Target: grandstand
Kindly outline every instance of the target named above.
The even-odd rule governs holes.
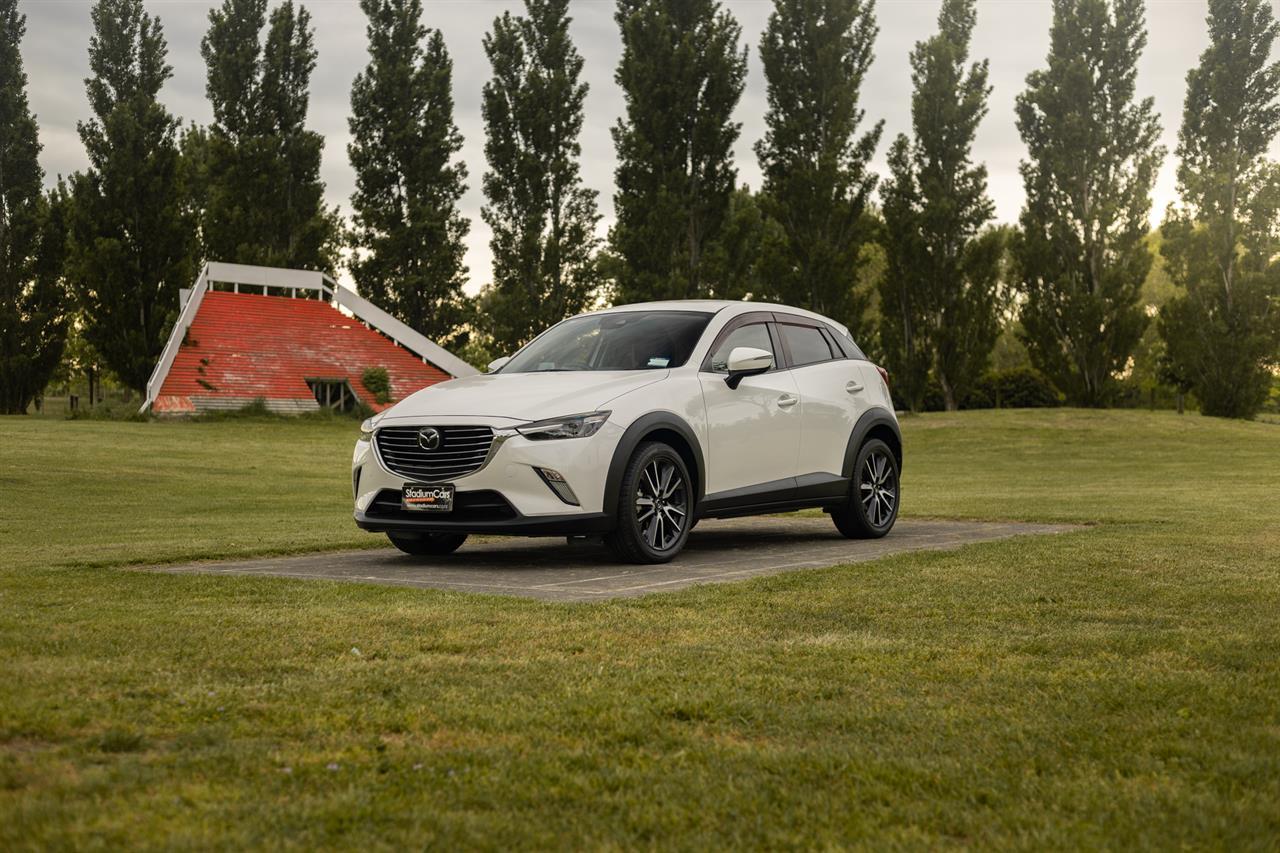
[[[150,378],[143,408],[165,416],[239,409],[261,399],[270,411],[282,413],[314,412],[324,408],[346,411],[362,404],[377,411],[421,388],[452,378],[477,373],[474,368],[363,298],[320,272],[209,262],[191,289],[182,291],[182,307],[167,344]],[[379,400],[376,390],[364,386],[365,371],[371,368],[385,368],[390,382],[389,394]]]

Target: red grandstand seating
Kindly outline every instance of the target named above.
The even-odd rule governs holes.
[[[361,375],[369,367],[385,367],[390,377],[392,400],[399,400],[417,390],[450,378],[447,373],[321,300],[211,291],[206,292],[155,403],[155,411],[173,413],[213,409],[236,408],[261,397],[273,408],[299,410],[315,407],[315,397],[306,380],[346,380],[360,400],[375,410],[383,408],[363,384]]]

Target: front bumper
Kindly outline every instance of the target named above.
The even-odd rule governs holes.
[[[609,466],[624,429],[607,422],[595,435],[585,438],[536,441],[514,433],[495,442],[496,448],[484,466],[470,474],[450,480],[456,491],[454,514],[425,516],[396,509],[399,493],[406,483],[414,482],[387,469],[372,442],[357,441],[353,457],[352,481],[355,496],[354,517],[357,526],[369,531],[470,532],[512,535],[573,535],[606,532],[613,520],[604,513],[604,490]],[[394,419],[378,426],[489,426],[501,434],[518,423],[504,418]],[[561,473],[580,503],[579,507],[566,504],[537,472],[538,467]]]

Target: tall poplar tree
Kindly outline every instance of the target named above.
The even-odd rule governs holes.
[[[871,237],[863,215],[877,179],[867,168],[881,134],[882,121],[860,136],[856,135],[865,113],[859,107],[860,87],[872,60],[876,28],[873,0],[776,0],[759,48],[768,88],[767,132],[755,147],[764,177],[762,196],[766,213],[779,223],[786,237],[782,269],[773,283],[778,299],[826,314],[847,324],[856,336],[861,333],[868,295],[855,289],[863,245]]]
[[[453,119],[452,64],[441,33],[421,25],[421,0],[361,0],[367,18],[369,65],[352,82],[349,157],[356,174],[350,270],[362,294],[410,326],[442,343],[454,343],[469,315],[462,291],[466,276],[464,239],[470,226],[457,205],[465,190],[466,166],[455,158],[463,143]]]
[[[589,87],[579,79],[584,61],[569,36],[568,0],[526,0],[526,16],[514,17],[508,12],[497,18],[483,44],[494,73],[483,89],[482,112],[487,132],[485,148],[489,169],[482,182],[488,203],[481,213],[493,231],[494,281],[482,296],[486,325],[499,351],[511,352],[546,327],[589,306],[598,284],[594,230],[598,219],[595,192],[583,187],[579,167],[583,103]]]
[[[728,215],[737,177],[731,150],[742,127],[731,118],[742,92],[746,70],[746,48],[739,48],[741,26],[714,0],[618,0],[615,15],[622,36],[623,54],[614,77],[624,93],[626,112],[612,130],[617,154],[615,206],[617,220],[609,239],[618,259],[614,297],[617,303],[715,296],[732,289],[735,283],[715,279],[711,272],[725,265],[708,263]]]
[[[1173,371],[1189,380],[1205,414],[1232,417],[1252,417],[1266,399],[1280,355],[1280,165],[1265,158],[1280,129],[1280,61],[1269,60],[1280,29],[1268,4],[1259,0],[1210,0],[1208,18],[1210,45],[1190,72],[1178,149],[1178,186],[1182,204],[1172,207],[1163,228],[1162,252],[1169,277],[1184,290],[1162,308],[1159,323]]]
[[[999,331],[1000,279],[1003,248],[1002,232],[987,228],[995,209],[987,193],[986,166],[973,163],[971,153],[976,130],[986,114],[989,93],[987,60],[968,64],[969,45],[976,18],[975,0],[943,0],[936,36],[917,44],[911,55],[913,140],[899,135],[888,158],[892,174],[883,191],[885,227],[886,273],[880,281],[881,309],[880,340],[896,391],[912,410],[921,409],[930,375],[940,384],[947,410],[955,410],[986,368]]]
[[[175,134],[178,122],[158,100],[159,89],[171,75],[161,24],[145,12],[141,0],[97,0],[91,11],[95,32],[88,47],[91,70],[85,86],[93,116],[78,127],[90,163],[87,171],[74,176],[67,273],[85,316],[84,336],[111,370],[129,387],[143,391],[178,311],[178,291],[193,281],[194,223],[188,213],[179,171],[179,155]]]
[[[25,17],[18,12],[16,0],[0,0],[0,414],[23,414],[41,392],[58,366],[67,335],[67,294],[61,272],[65,241],[65,194],[59,186],[48,198],[41,191],[43,173],[37,160],[40,149],[36,121],[29,108],[20,44],[25,31]]]
[[[213,260],[324,270],[334,269],[339,228],[336,213],[323,204],[324,184],[319,175],[324,138],[305,126],[309,102],[309,81],[317,59],[310,16],[306,8],[287,0],[272,10],[265,44],[260,36],[267,23],[266,0],[225,0],[209,13],[210,26],[200,46],[208,70],[206,88],[215,119],[207,134],[188,134],[183,147],[201,162],[204,202],[201,231],[207,256]]]
[[[1142,0],[1055,0],[1047,68],[1028,74],[1026,90],[1017,98],[1017,124],[1030,155],[1021,168],[1027,198],[1013,246],[1018,286],[1024,298],[1019,314],[1032,363],[1054,381],[1072,405],[1099,406],[1111,399],[1115,374],[1124,369],[1148,322],[1139,303],[1141,287],[1153,261],[1147,242],[1151,190],[1165,151],[1156,145],[1160,126],[1151,99],[1135,100],[1136,66],[1147,41]]]

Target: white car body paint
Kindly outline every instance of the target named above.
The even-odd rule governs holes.
[[[607,512],[610,471],[629,428],[649,416],[678,420],[686,425],[702,463],[700,497],[710,497],[810,475],[847,476],[846,453],[859,419],[873,410],[898,433],[891,398],[877,368],[860,356],[842,325],[812,312],[770,304],[720,301],[680,301],[621,306],[596,314],[624,314],[630,312],[705,312],[709,319],[688,359],[681,365],[634,370],[568,370],[564,372],[511,372],[505,363],[498,372],[441,382],[413,394],[371,420],[374,433],[392,427],[490,427],[499,435],[487,461],[477,470],[449,480],[458,492],[498,492],[523,520],[591,518]],[[842,335],[848,349],[822,362],[791,367],[773,331],[777,364],[767,372],[743,378],[736,388],[729,387],[725,373],[705,369],[719,334],[745,315],[770,316],[824,326],[835,351],[834,335]],[[397,493],[407,484],[421,481],[394,473],[372,440],[357,441],[352,460],[356,521],[371,530],[392,530],[396,524],[367,515],[376,497],[385,490]],[[514,427],[536,421],[608,410],[608,421],[592,436],[535,440],[515,432]],[[580,501],[578,506],[568,505],[545,482],[538,468],[559,472]]]

